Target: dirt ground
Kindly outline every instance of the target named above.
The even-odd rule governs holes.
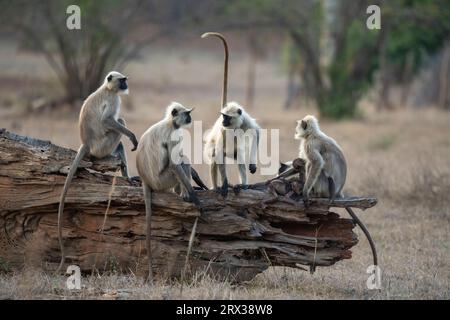
[[[359,214],[371,232],[377,246],[382,274],[382,290],[368,290],[366,269],[371,263],[371,255],[368,243],[361,231],[356,229],[360,242],[353,249],[353,258],[326,268],[318,268],[314,276],[304,271],[285,268],[271,268],[248,283],[237,285],[216,281],[200,274],[185,288],[182,298],[193,299],[450,299],[450,158],[450,114],[431,108],[416,110],[400,107],[394,112],[377,112],[369,98],[361,104],[361,115],[359,119],[336,122],[322,121],[321,128],[340,143],[347,158],[349,169],[345,192],[349,195],[375,196],[380,200],[377,206]],[[130,76],[130,96],[124,98],[123,114],[128,126],[139,136],[151,125],[162,118],[165,107],[173,100],[196,108],[193,114],[194,120],[202,120],[204,130],[210,127],[218,115],[221,90],[222,51],[207,51],[195,42],[188,48],[164,46],[146,51],[142,60],[134,62],[122,71]],[[78,147],[77,112],[30,112],[25,106],[28,97],[39,97],[43,89],[50,96],[56,95],[59,90],[42,58],[26,53],[17,53],[14,43],[0,45],[0,69],[5,71],[0,75],[0,126],[17,133],[50,140],[54,143],[74,149]],[[31,299],[63,298],[138,299],[179,299],[179,284],[158,283],[151,289],[133,275],[112,274],[94,275],[82,279],[82,291],[65,290],[65,278],[55,277],[37,270],[26,270],[15,274],[0,275],[0,298]],[[296,157],[299,142],[293,139],[295,120],[309,113],[316,114],[315,110],[304,106],[288,111],[281,109],[285,93],[285,80],[278,56],[270,55],[257,66],[256,100],[254,106],[246,110],[255,117],[263,128],[279,129],[280,140],[279,147],[281,161]],[[229,99],[245,104],[245,88],[248,57],[245,52],[235,52],[231,57]],[[207,165],[195,165],[202,177],[209,182]],[[136,174],[134,153],[128,153],[132,175]],[[251,177],[252,182],[269,178],[257,174]],[[131,143],[124,139],[127,150],[131,150]],[[237,182],[234,168],[231,182]]]

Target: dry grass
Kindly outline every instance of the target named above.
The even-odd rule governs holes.
[[[271,268],[250,282],[236,286],[226,282],[216,281],[200,274],[184,287],[183,298],[190,299],[450,299],[450,293],[450,165],[450,114],[433,110],[402,110],[391,113],[377,113],[365,106],[363,119],[338,122],[321,122],[323,130],[340,142],[348,158],[349,172],[346,193],[350,195],[371,195],[379,198],[379,204],[361,215],[376,242],[382,273],[382,291],[371,291],[366,288],[366,268],[371,262],[370,248],[361,231],[356,229],[360,242],[353,250],[353,258],[327,268],[318,268],[314,276],[304,271],[284,268]],[[129,126],[139,135],[150,125],[159,119],[168,102],[174,99],[197,108],[193,116],[204,121],[204,128],[210,127],[217,115],[220,98],[220,52],[207,53],[191,50],[182,55],[175,50],[166,51],[161,48],[152,50],[152,56],[130,66],[126,72],[131,75],[131,95],[127,100],[132,102],[133,110],[123,110]],[[35,299],[67,298],[72,299],[179,299],[179,283],[157,283],[151,289],[134,275],[108,274],[82,278],[82,291],[65,290],[65,278],[45,274],[40,271],[27,270],[16,274],[0,275],[0,298]],[[314,111],[305,108],[283,112],[280,107],[284,96],[284,80],[275,59],[270,58],[258,66],[257,105],[249,113],[256,113],[262,126],[268,128],[280,128],[280,151],[282,160],[294,158],[298,145],[293,139],[294,120]],[[0,126],[20,133],[51,140],[55,143],[74,148],[79,144],[75,117],[62,114],[18,115],[0,106]],[[230,98],[244,102],[245,56],[238,52],[232,57]],[[24,66],[43,62],[33,57],[13,56],[5,48],[0,53],[0,64],[23,66],[14,70],[8,69],[8,77],[23,78],[26,73]],[[201,164],[197,168],[203,177],[207,177],[207,168]],[[134,154],[130,154],[131,172],[135,175]],[[257,175],[250,179],[256,181],[265,178]],[[21,90],[27,90],[26,81]],[[38,70],[45,69],[40,63]]]

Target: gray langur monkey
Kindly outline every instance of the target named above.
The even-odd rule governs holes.
[[[227,103],[228,69],[229,53],[227,41],[222,34],[215,32],[206,32],[200,38],[205,38],[212,36],[219,38],[222,42],[224,47],[224,69],[221,108],[222,117],[219,117],[215,123],[210,134],[206,137],[205,156],[210,162],[210,172],[213,188],[220,192],[225,198],[228,193],[228,181],[226,173],[225,161],[225,157],[232,157],[239,162],[238,164],[241,187],[235,189],[235,191],[246,188],[248,183],[246,169],[241,157],[245,154],[244,139],[239,141],[234,137],[234,143],[231,144],[231,150],[224,150],[227,146],[225,137],[227,129],[235,131],[241,129],[245,133],[248,129],[253,130],[256,136],[251,139],[249,170],[253,175],[256,171],[256,155],[259,143],[260,128],[256,121],[248,115],[243,108],[235,102]],[[220,173],[222,182],[220,190],[218,187],[218,172]],[[218,164],[216,157],[216,156],[223,155]]]
[[[238,161],[238,167],[241,186],[238,188],[245,189],[248,185],[246,166],[242,158],[246,153],[250,154],[249,170],[253,175],[256,171],[256,157],[259,143],[260,131],[260,127],[257,123],[244,109],[244,108],[235,102],[230,102],[221,111],[222,116],[217,119],[212,129],[206,137],[205,150],[205,157],[210,161],[210,172],[213,188],[219,191],[226,198],[228,191],[228,182],[226,170],[225,157],[231,157]],[[249,137],[251,141],[249,148],[245,143],[245,136],[250,133]],[[218,189],[218,173],[220,173],[221,179],[221,187]],[[233,138],[232,142],[227,141],[227,136]]]
[[[313,116],[309,115],[297,122],[295,139],[301,140],[299,157],[305,160],[305,173],[306,179],[303,191],[303,198],[308,201],[310,192],[313,188],[316,196],[328,197],[332,201],[336,196],[341,197],[344,184],[346,179],[347,167],[345,158],[341,149],[334,139],[330,138],[321,131],[317,119]]]
[[[190,126],[192,121],[191,116],[192,109],[186,108],[179,103],[173,102],[167,108],[165,117],[160,121],[149,128],[141,137],[137,151],[136,160],[137,169],[142,181],[146,211],[146,242],[148,261],[149,274],[148,279],[152,282],[151,226],[151,221],[152,211],[151,204],[153,191],[167,191],[171,189],[178,193],[186,201],[192,202],[198,207],[200,207],[200,203],[190,182],[191,175],[197,183],[207,189],[201,181],[197,182],[193,174],[194,170],[184,157],[182,153],[181,143],[182,141],[182,129]],[[192,232],[195,233],[195,229],[197,222],[196,218]]]
[[[346,161],[342,150],[336,141],[321,131],[317,120],[314,116],[308,115],[301,120],[297,121],[297,125],[294,139],[301,140],[299,157],[305,160],[305,173],[306,179],[303,191],[303,198],[306,206],[309,202],[309,195],[311,191],[316,197],[325,197],[329,198],[331,203],[336,198],[344,198],[342,190],[346,181],[347,167]],[[377,252],[372,237],[363,223],[356,215],[350,207],[345,207],[346,210],[352,218],[362,229],[368,240],[372,250],[374,265],[378,265],[377,260]]]
[[[128,171],[126,155],[121,139],[122,135],[126,135],[130,139],[133,144],[133,151],[137,149],[138,142],[135,136],[125,125],[125,121],[119,117],[121,101],[119,94],[128,94],[128,90],[127,77],[116,71],[112,71],[106,76],[103,84],[94,92],[87,97],[82,106],[79,118],[79,124],[80,136],[82,143],[68,173],[61,196],[58,211],[58,234],[61,253],[61,260],[56,272],[60,271],[65,261],[65,257],[64,246],[62,236],[62,217],[64,209],[65,198],[69,187],[78,167],[84,156],[89,155],[99,159],[113,154],[117,154],[121,160],[121,171],[123,176],[128,178]]]

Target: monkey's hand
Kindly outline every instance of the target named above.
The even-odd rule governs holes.
[[[303,190],[302,195],[305,208],[308,208],[310,203],[309,194],[308,190],[306,189],[308,188],[303,188]]]
[[[183,195],[183,200],[189,202],[194,203],[197,207],[201,207],[200,201],[195,193],[196,192],[189,192],[191,193],[187,193],[184,197]]]
[[[257,168],[255,164],[249,164],[249,170],[251,174],[254,174],[256,172]]]
[[[205,220],[206,216],[205,211],[206,211],[204,207],[200,202],[195,192],[190,192],[192,193],[188,193],[183,196],[182,196],[184,201],[194,203],[200,213],[200,215],[198,218],[201,222],[206,223],[207,221]]]
[[[133,149],[130,151],[134,151],[136,150],[138,145],[138,141],[135,135],[133,133],[131,137],[130,138],[130,139],[133,144]]]

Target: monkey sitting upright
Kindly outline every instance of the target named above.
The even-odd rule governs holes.
[[[344,198],[342,190],[346,180],[347,166],[345,158],[341,148],[336,141],[321,131],[317,120],[314,116],[308,115],[301,120],[297,121],[295,139],[301,140],[299,157],[305,160],[305,174],[306,180],[303,189],[303,197],[306,207],[309,202],[309,195],[312,190],[315,197],[325,197],[329,198],[331,203],[336,198]],[[372,250],[374,265],[377,265],[377,255],[374,243],[367,229],[363,223],[356,215],[350,207],[345,207],[346,211],[350,214],[353,219],[361,228],[367,237]]]
[[[327,197],[333,200],[336,196],[342,197],[341,193],[346,179],[347,165],[342,151],[336,141],[325,134],[320,130],[318,122],[314,116],[308,115],[297,123],[295,139],[301,140],[299,157],[305,160],[305,175],[306,179],[303,191],[303,198],[308,202],[309,194],[314,188],[314,196]]]
[[[190,126],[192,121],[191,116],[192,109],[186,108],[178,103],[174,102],[167,107],[165,118],[152,126],[142,135],[137,152],[136,159],[137,170],[142,181],[144,193],[144,198],[146,210],[147,231],[146,243],[148,259],[149,275],[149,280],[152,280],[151,231],[151,218],[152,212],[151,205],[152,191],[165,191],[173,189],[186,201],[192,202],[199,206],[201,205],[190,182],[191,175],[200,186],[206,188],[201,181],[198,182],[193,174],[194,170],[183,156],[181,147],[182,135],[181,129]]]
[[[77,169],[84,156],[89,155],[99,159],[113,154],[117,154],[121,160],[121,169],[123,177],[128,177],[128,169],[126,155],[121,139],[122,135],[126,135],[130,139],[133,144],[133,151],[137,149],[138,142],[135,136],[125,125],[125,121],[119,117],[121,100],[119,94],[128,94],[127,77],[116,71],[112,71],[106,76],[103,84],[85,100],[80,111],[79,122],[80,135],[82,143],[68,173],[61,196],[58,211],[58,234],[61,253],[61,259],[60,264],[56,272],[60,271],[64,263],[65,259],[64,245],[62,239],[62,217],[64,209],[65,198],[70,184]]]

